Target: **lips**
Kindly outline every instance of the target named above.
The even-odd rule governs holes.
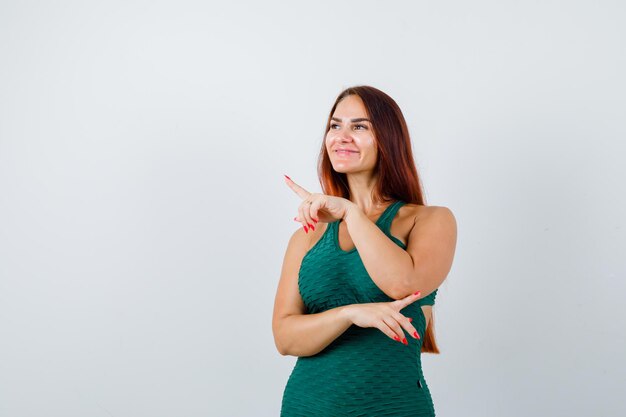
[[[335,155],[336,153],[337,158],[346,159],[350,159],[354,156],[358,155],[358,152],[348,150],[344,150],[338,149],[340,150],[335,150]]]

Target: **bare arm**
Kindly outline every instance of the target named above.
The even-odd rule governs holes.
[[[415,223],[410,233],[406,251],[390,240],[355,204],[349,210],[345,220],[350,235],[369,274],[378,287],[393,299],[400,299],[417,290],[426,296],[439,287],[446,277],[451,267],[456,244],[456,221],[451,211],[445,207],[431,207],[426,215]]]
[[[431,208],[426,214],[416,221],[410,233],[406,250],[412,260],[412,264],[409,275],[405,282],[405,292],[409,292],[414,288],[419,288],[424,294],[429,294],[440,286],[447,276],[451,269],[456,248],[457,234],[457,225],[455,217],[449,208],[436,206]]]
[[[327,310],[321,313],[298,315],[292,315],[282,318],[279,330],[283,345],[279,350],[282,355],[303,356],[311,356],[320,352],[350,327],[352,323],[345,316],[344,311],[345,307],[343,306]]]
[[[348,231],[353,241],[365,268],[372,279],[381,290],[390,297],[397,300],[406,296],[405,289],[405,281],[413,265],[410,255],[385,235],[383,231],[364,214],[356,204],[352,204],[348,210],[345,220]],[[422,290],[417,285],[414,290]]]
[[[312,356],[321,351],[350,327],[352,323],[345,313],[345,306],[333,308],[321,313],[311,314],[306,314],[306,310],[298,289],[298,275],[301,262],[308,249],[310,235],[306,236],[303,229],[299,228],[291,237],[284,257],[281,275],[276,295],[272,323],[273,333],[276,347],[281,355],[304,356]]]

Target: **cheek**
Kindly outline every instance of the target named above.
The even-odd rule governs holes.
[[[330,153],[330,149],[332,145],[332,139],[328,134],[325,140],[325,148],[327,153]]]
[[[371,136],[366,138],[365,139],[363,143],[369,150],[368,154],[369,153],[375,161],[376,158],[377,160],[377,153],[378,155],[377,149],[376,142],[374,137]]]
[[[359,144],[361,148],[366,149],[371,153],[372,152],[376,150],[376,145],[374,137],[370,135],[368,135],[360,138]]]

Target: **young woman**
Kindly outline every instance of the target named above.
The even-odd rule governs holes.
[[[435,416],[434,406],[421,366],[421,352],[439,353],[434,337],[432,310],[437,290],[450,271],[456,245],[456,221],[450,209],[442,206],[426,206],[414,161],[407,125],[397,103],[384,92],[369,86],[356,86],[345,90],[338,97],[329,114],[318,169],[323,193],[310,193],[286,176],[286,183],[302,200],[295,220],[303,225],[289,239],[276,295],[272,324],[276,347],[281,354],[299,357],[283,392],[281,416]]]

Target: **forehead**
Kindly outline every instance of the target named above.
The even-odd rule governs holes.
[[[341,100],[338,104],[333,114],[333,117],[344,118],[367,117],[367,113],[365,107],[361,98],[355,95],[350,95]]]

